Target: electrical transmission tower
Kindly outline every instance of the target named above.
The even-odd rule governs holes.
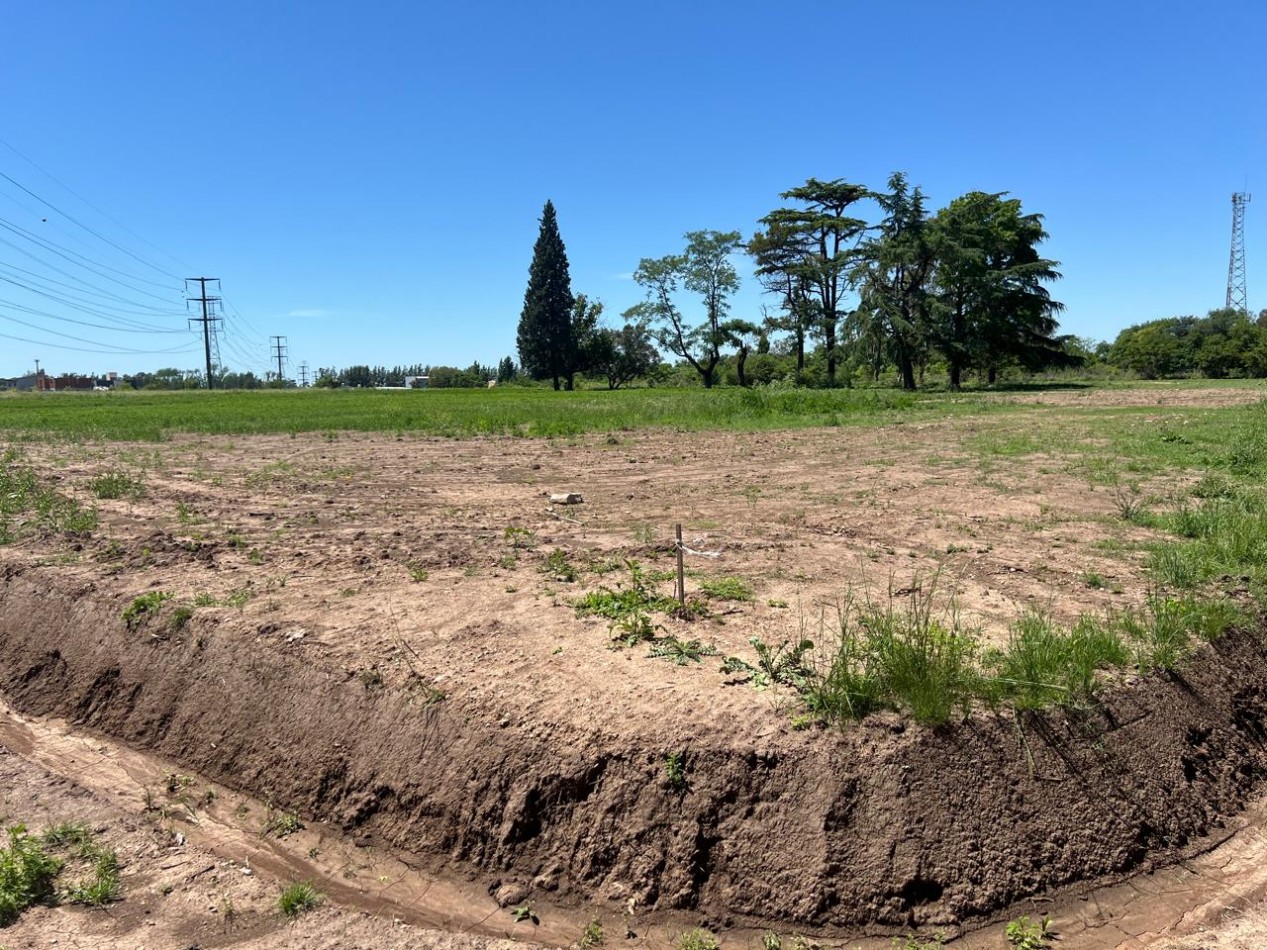
[[[1244,224],[1245,206],[1250,200],[1251,196],[1243,191],[1232,194],[1233,212],[1231,246],[1227,287],[1226,308],[1239,310],[1248,313],[1244,235]]]
[[[212,368],[212,340],[215,324],[223,319],[215,314],[215,305],[219,303],[220,297],[207,295],[207,283],[214,283],[219,290],[219,278],[195,277],[184,280],[187,290],[190,283],[197,282],[200,289],[199,296],[187,298],[187,303],[198,301],[201,305],[201,316],[191,318],[191,322],[201,323],[204,337],[206,384],[208,389],[214,388],[214,378]]]
[[[299,365],[298,370],[300,377],[300,383],[302,388],[307,388],[308,384],[308,365],[306,360]]]
[[[286,347],[286,337],[282,336],[271,336],[273,353],[277,361],[277,378],[279,382],[284,381],[284,363]]]

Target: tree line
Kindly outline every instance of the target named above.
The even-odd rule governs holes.
[[[992,383],[1002,368],[1017,365],[1030,369],[1077,364],[1055,320],[1063,306],[1052,298],[1047,286],[1059,278],[1058,262],[1043,257],[1037,248],[1047,237],[1040,214],[1024,214],[1020,201],[1003,193],[970,192],[932,215],[922,191],[896,172],[881,191],[842,180],[810,180],[781,194],[784,204],[765,215],[749,240],[736,231],[688,231],[682,251],[641,261],[634,275],[646,298],[623,314],[622,327],[600,328],[601,303],[571,293],[566,254],[551,201],[544,206],[516,341],[523,371],[533,379],[550,379],[555,388],[572,388],[576,374],[604,375],[617,364],[624,370],[609,375],[612,387],[650,371],[658,362],[657,346],[694,371],[703,387],[713,387],[727,362],[742,386],[749,382],[749,355],[776,352],[795,357],[795,382],[838,386],[842,361],[878,372],[896,365],[903,388],[917,389],[931,360],[945,363],[951,387],[959,388],[967,372],[978,371]],[[741,282],[734,259],[746,252],[774,309],[758,317],[732,317],[731,301]],[[806,371],[812,354],[822,363],[821,379]],[[856,214],[863,204],[877,210],[871,221]]]

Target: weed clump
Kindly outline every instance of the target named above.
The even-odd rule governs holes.
[[[7,829],[8,846],[0,847],[0,927],[13,923],[24,910],[36,904],[55,902],[54,881],[65,863],[46,852],[42,840],[28,833],[24,825],[19,824]]]
[[[318,893],[311,882],[297,882],[288,886],[281,892],[278,902],[279,909],[284,916],[290,919],[294,919],[305,913],[318,907],[322,901],[322,895]]]
[[[121,618],[130,630],[140,625],[147,617],[160,611],[163,603],[173,597],[171,593],[163,591],[153,591],[134,598],[121,614]]]
[[[124,499],[135,500],[140,498],[145,492],[144,482],[137,476],[121,471],[111,471],[92,479],[90,487],[96,497],[103,500]]]

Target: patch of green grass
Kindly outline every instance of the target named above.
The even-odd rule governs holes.
[[[0,928],[13,923],[24,910],[38,903],[54,903],[56,898],[54,882],[65,863],[46,852],[44,843],[40,838],[29,834],[24,826],[20,824],[7,828],[7,845],[0,847]]]
[[[33,469],[18,463],[18,455],[9,449],[0,462],[0,544],[12,543],[23,537],[43,531],[64,532],[74,534],[88,534],[97,527],[97,515],[94,510],[84,508],[75,499],[62,495],[40,481]]]
[[[116,852],[111,849],[96,848],[91,855],[84,855],[90,858],[90,873],[88,878],[71,886],[66,893],[66,897],[69,902],[91,906],[103,906],[118,899],[120,890],[119,866]]]
[[[577,574],[576,568],[570,563],[567,552],[561,549],[556,549],[548,556],[539,568],[540,572],[546,575],[553,580],[566,583],[576,582]]]
[[[682,934],[678,942],[678,950],[720,950],[720,944],[715,936],[707,930],[700,928]]]
[[[136,500],[143,496],[145,489],[144,481],[139,477],[123,471],[116,470],[99,475],[91,481],[90,488],[96,497],[103,500],[122,499]]]
[[[607,619],[612,638],[630,645],[654,639],[656,626],[650,615],[652,611],[671,612],[678,608],[677,601],[654,592],[646,573],[636,561],[626,561],[630,576],[627,584],[619,585],[614,589],[601,586],[572,602],[578,617],[597,616]]]
[[[304,828],[304,824],[295,812],[278,812],[270,814],[261,833],[263,836],[272,835],[280,839],[296,833]]]
[[[745,602],[753,600],[754,596],[753,588],[750,582],[743,578],[735,576],[723,576],[702,579],[699,584],[701,592],[712,599],[717,600]]]
[[[1029,612],[1013,625],[1007,648],[987,655],[986,664],[994,672],[998,695],[1017,709],[1035,709],[1088,703],[1099,683],[1097,675],[1101,671],[1120,668],[1130,662],[1132,655],[1121,634],[1111,624],[1099,623],[1086,616],[1071,630],[1062,630],[1048,617],[1036,612]]]
[[[130,629],[134,629],[152,614],[156,614],[161,610],[162,604],[173,597],[171,593],[164,591],[153,591],[138,596],[122,611],[121,618]]]
[[[655,428],[751,431],[843,425],[882,425],[904,417],[1012,410],[1008,403],[976,394],[910,393],[887,389],[812,390],[767,388],[585,390],[561,392],[521,387],[499,387],[492,390],[433,390],[406,392],[371,390],[294,390],[83,393],[52,400],[29,394],[0,394],[0,429],[28,439],[163,441],[176,432],[218,434],[311,433],[314,438],[337,439],[339,431],[413,432],[456,437],[498,435],[552,437]]]
[[[311,882],[296,882],[283,889],[278,900],[279,909],[284,916],[290,919],[294,919],[319,906],[324,898],[318,893]]]

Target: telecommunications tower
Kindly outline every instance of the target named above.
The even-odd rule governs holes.
[[[1244,192],[1237,192],[1232,195],[1233,212],[1231,246],[1227,286],[1226,307],[1248,313],[1244,235],[1244,222],[1245,206],[1250,200],[1250,195]]]

